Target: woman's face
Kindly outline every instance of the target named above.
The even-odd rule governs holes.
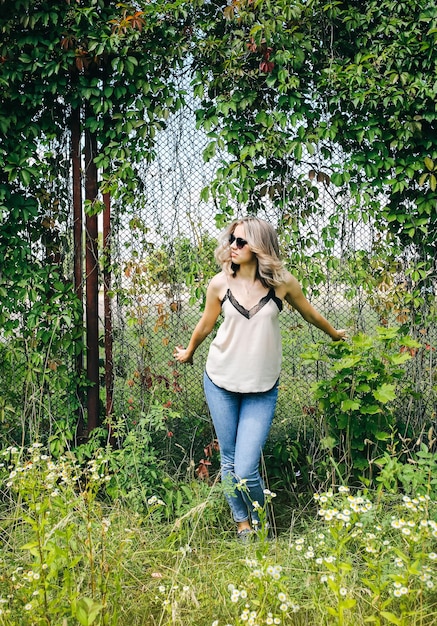
[[[249,246],[246,241],[244,225],[239,223],[235,228],[232,234],[235,239],[230,243],[231,257],[232,263],[239,265],[254,261],[255,255],[251,250]],[[240,247],[242,242],[246,242],[242,247]]]

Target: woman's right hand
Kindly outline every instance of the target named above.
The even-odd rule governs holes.
[[[193,355],[181,346],[176,346],[173,355],[176,360],[180,363],[188,363],[193,364]]]
[[[185,348],[180,345],[176,346],[173,352],[173,357],[180,363],[193,363],[193,354],[198,347],[210,333],[213,329],[216,322],[221,311],[221,301],[220,296],[222,291],[224,292],[224,288],[226,277],[222,271],[211,280],[207,289],[205,308],[201,318],[194,329],[190,340],[188,344],[189,348]]]

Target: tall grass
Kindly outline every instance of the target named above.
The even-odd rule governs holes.
[[[429,626],[437,623],[437,508],[434,485],[437,478],[435,458],[424,446],[415,466],[406,469],[393,457],[386,456],[379,489],[353,492],[343,485],[315,495],[312,504],[271,542],[264,535],[245,546],[238,543],[218,484],[201,487],[183,514],[168,520],[165,501],[153,496],[144,501],[143,512],[133,512],[120,500],[109,500],[104,490],[109,481],[109,459],[103,453],[81,465],[72,453],[53,460],[38,443],[26,449],[7,448],[1,453],[1,503],[0,624],[7,626],[94,624],[169,626],[241,626],[245,624],[321,625],[394,624],[405,626]],[[266,506],[277,509],[276,498],[269,491]]]

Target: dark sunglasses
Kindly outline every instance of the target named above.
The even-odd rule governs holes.
[[[235,241],[237,249],[240,249],[245,248],[243,247],[249,243],[245,240],[239,237],[236,238],[232,233],[229,237],[229,244],[232,245]]]

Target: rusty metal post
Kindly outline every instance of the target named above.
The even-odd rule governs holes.
[[[83,324],[83,218],[82,195],[81,166],[81,111],[80,106],[72,109],[70,122],[71,138],[72,185],[73,213],[73,236],[74,258],[74,289],[80,304],[81,315],[78,324],[80,324],[80,334],[82,334]],[[81,390],[78,390],[78,394],[80,405],[78,412],[78,436],[82,439],[84,428],[84,422],[83,399],[81,396]],[[84,364],[84,357],[82,348],[76,357],[75,365],[77,380],[81,380]]]
[[[98,306],[99,302],[98,259],[98,216],[86,214],[85,223],[85,260],[86,282],[86,333],[87,355],[87,378],[91,385],[88,389],[87,403],[88,415],[88,432],[99,426],[99,349]],[[85,199],[92,202],[97,199],[98,192],[97,169],[94,160],[97,154],[97,141],[95,135],[86,130],[85,137]]]
[[[113,386],[114,382],[113,363],[113,343],[112,320],[112,314],[110,293],[111,285],[111,213],[110,194],[106,192],[103,196],[105,207],[103,215],[103,238],[104,260],[103,276],[104,288],[104,326],[105,348],[105,377],[106,399],[106,416],[110,441],[112,442],[112,428],[111,421],[113,409]]]
[[[73,227],[74,249],[74,282],[75,292],[82,304],[83,302],[83,247],[82,243],[83,229],[82,203],[81,184],[81,166],[80,145],[81,133],[80,108],[76,108],[72,110],[71,121],[71,151],[72,167],[73,187],[72,191],[73,195]]]

